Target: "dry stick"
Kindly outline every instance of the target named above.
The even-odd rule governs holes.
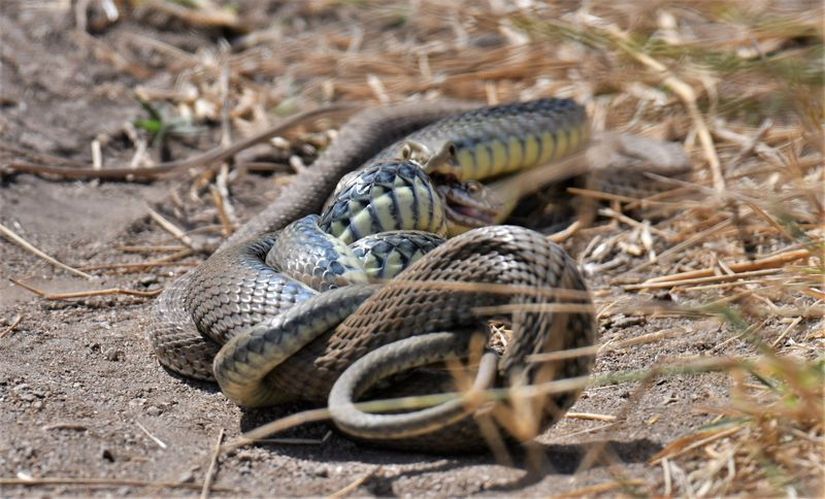
[[[785,338],[792,329],[793,329],[802,321],[803,317],[796,317],[771,344],[771,348],[776,348]]]
[[[611,422],[616,421],[617,417],[613,415],[600,414],[596,413],[574,412],[569,412],[564,415],[565,418],[576,419]]]
[[[773,122],[770,118],[766,118],[762,123],[754,135],[748,139],[746,143],[742,144],[740,142],[741,147],[740,152],[729,162],[729,167],[735,166],[742,160],[753,152],[761,142],[769,129],[773,127]]]
[[[56,293],[51,293],[44,291],[13,278],[8,279],[15,284],[43,298],[50,300],[64,300],[89,297],[115,295],[124,295],[142,297],[148,298],[157,296],[162,290],[143,291],[131,290],[119,288],[109,288],[98,290],[91,290],[74,292]]]
[[[626,215],[609,208],[603,208],[598,210],[598,214],[611,218],[613,218],[630,226],[636,228],[644,228],[645,224]],[[652,226],[648,226],[648,228],[651,232],[663,237],[669,237],[669,234],[662,230]]]
[[[334,104],[321,107],[310,111],[306,111],[285,119],[272,127],[256,135],[225,148],[219,147],[186,159],[162,163],[156,166],[135,168],[128,166],[113,167],[100,170],[88,167],[61,167],[23,162],[13,162],[0,165],[0,169],[4,168],[23,173],[55,175],[71,179],[152,179],[160,175],[188,168],[203,167],[226,159],[251,146],[268,140],[277,135],[283,134],[286,130],[299,125],[311,119],[334,113],[351,113],[358,109],[358,105],[340,104]]]
[[[200,251],[204,248],[197,244],[181,229],[150,207],[147,206],[148,213],[153,220],[165,230],[177,239],[194,251]]]
[[[218,217],[223,227],[223,236],[229,236],[234,230],[234,225],[230,219],[227,208],[228,204],[228,200],[224,195],[226,189],[221,189],[210,184],[210,191],[215,205],[217,209]]]
[[[22,315],[18,314],[12,321],[12,322],[7,328],[0,332],[0,338],[3,338],[12,332],[19,324],[22,320]]]
[[[369,479],[377,474],[382,468],[380,464],[370,471],[338,491],[326,497],[329,499],[336,499],[345,497],[354,491]]]
[[[217,469],[217,463],[225,433],[225,429],[221,428],[218,436],[204,481],[200,495],[201,499],[205,499],[208,497]]]
[[[178,63],[182,63],[191,68],[199,63],[196,56],[179,48],[165,42],[135,33],[123,33],[125,39],[142,48],[149,48],[164,55],[175,58]],[[135,90],[136,96],[141,99],[147,101],[163,99],[169,99],[171,93],[176,91],[147,88],[138,85]]]
[[[661,262],[665,258],[697,243],[712,235],[733,225],[731,219],[726,219],[713,226],[698,233],[684,241],[671,247],[659,254],[655,260],[643,263],[631,269],[631,272],[638,272],[658,262]]]
[[[670,466],[669,460],[665,457],[661,462],[663,470],[664,492],[664,497],[670,497],[672,492],[672,482]]]
[[[557,494],[549,497],[554,498],[586,497],[590,497],[599,494],[603,494],[614,490],[631,486],[642,486],[648,484],[643,480],[634,479],[636,480],[614,481],[588,486],[570,491]]]
[[[222,446],[222,451],[229,451],[263,439],[269,436],[280,432],[292,427],[311,422],[323,421],[330,418],[330,411],[324,408],[299,412],[276,420],[255,428],[243,434],[237,439]]]
[[[676,336],[680,334],[684,334],[684,330],[680,328],[670,328],[632,338],[620,341],[605,343],[598,347],[598,353],[605,351],[613,351],[622,349],[629,346],[636,346],[644,344],[653,343],[658,341]]]
[[[83,270],[108,270],[123,269],[127,270],[136,269],[142,270],[155,267],[159,267],[172,265],[189,266],[194,266],[198,264],[191,262],[183,262],[177,261],[191,255],[195,252],[187,248],[184,248],[176,253],[160,258],[146,262],[101,264],[86,266],[82,267]]]
[[[142,254],[149,253],[174,253],[186,248],[180,245],[157,245],[153,246],[149,245],[122,245],[117,247],[118,250],[127,253],[138,253]]]
[[[669,207],[679,209],[692,206],[690,203],[684,202],[665,201],[659,200],[665,197],[665,195],[676,191],[677,190],[657,194],[640,199],[635,197],[588,189],[572,187],[565,189],[571,194],[591,198],[609,201],[616,201],[629,203],[628,208],[633,209],[643,204],[647,205]],[[695,207],[706,206],[696,202]]]
[[[633,284],[621,286],[626,290],[650,289],[663,288],[686,285],[706,283],[723,281],[724,282],[741,279],[746,277],[770,275],[779,273],[782,269],[764,269],[731,274],[713,275],[706,277],[702,277],[678,280],[671,280],[652,283],[645,282],[640,284]]]
[[[156,444],[162,449],[166,449],[168,448],[167,444],[160,439],[154,435],[144,426],[140,422],[134,421],[141,431],[142,431]]]
[[[562,230],[547,236],[546,239],[556,244],[560,244],[570,238],[582,228],[583,224],[581,220],[577,220],[566,228]]]
[[[303,445],[301,446],[310,445],[320,445],[324,443],[327,438],[323,438],[319,439],[315,438],[273,438],[269,439],[261,439],[256,442],[262,443],[280,445]],[[326,434],[329,435],[330,433]]]
[[[586,434],[593,433],[609,428],[615,427],[617,423],[611,422],[600,425],[571,432],[562,434],[558,434],[555,436],[559,439],[568,440],[574,437],[580,436]]]
[[[696,448],[700,447],[716,440],[730,436],[745,428],[745,424],[740,424],[730,428],[698,434],[702,435],[710,433],[710,436],[695,441],[689,445],[679,448],[678,444],[685,441],[687,439],[695,437],[697,435],[691,435],[675,441],[667,447],[652,457],[647,464],[656,464],[662,460],[676,457]]]
[[[773,148],[761,142],[762,136],[764,135],[762,126],[752,138],[737,133],[731,130],[715,126],[712,132],[719,138],[739,145],[743,148],[731,164],[735,164],[752,152],[756,152],[757,154],[771,162],[774,167],[785,167],[784,162],[778,152]],[[770,120],[766,120],[763,127]]]
[[[610,34],[621,48],[641,63],[659,73],[662,77],[662,84],[666,86],[679,96],[685,105],[697,131],[704,153],[711,169],[714,187],[719,194],[725,190],[725,181],[721,169],[721,165],[710,132],[696,103],[697,97],[692,87],[676,77],[667,67],[649,55],[638,51],[632,47],[627,35],[613,25],[606,26],[606,32]]]
[[[199,1],[195,7],[188,7],[178,3],[161,0],[144,0],[144,4],[149,8],[179,18],[185,22],[195,26],[227,28],[237,30],[246,28],[237,15],[233,10],[225,9],[210,5]]]
[[[0,224],[0,232],[13,242],[16,243],[26,250],[45,260],[55,266],[81,277],[91,280],[93,276],[69,266],[48,255],[34,246],[23,238],[2,224]]]
[[[0,141],[0,151],[4,151],[12,153],[19,156],[26,156],[39,159],[41,161],[67,165],[82,168],[87,167],[86,163],[79,161],[61,157],[33,150],[23,149],[7,143]]]
[[[200,489],[202,487],[198,484],[179,482],[156,482],[133,479],[84,478],[0,478],[0,485],[13,486],[15,485],[33,487],[33,486],[66,485],[101,486],[105,487],[122,486],[168,488]],[[238,495],[243,495],[242,491],[235,490],[227,488],[213,489],[223,492],[227,492]]]
[[[788,241],[792,242],[796,241],[796,238],[786,230],[786,228],[781,225],[768,213],[755,202],[751,200],[744,200],[743,202],[755,212],[767,221],[769,225],[781,234],[785,236]]]
[[[810,250],[805,249],[799,249],[781,253],[768,257],[748,262],[727,264],[733,272],[741,273],[758,270],[780,267],[786,264],[811,256]],[[703,269],[690,271],[664,276],[655,277],[647,280],[639,284],[651,284],[664,282],[679,281],[690,279],[713,276],[715,272],[716,268],[707,268]]]

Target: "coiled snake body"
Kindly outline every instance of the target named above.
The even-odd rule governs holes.
[[[540,382],[588,373],[593,359],[586,355],[532,366],[524,361],[530,354],[588,346],[595,341],[595,322],[586,288],[575,266],[563,250],[535,232],[515,226],[496,226],[472,229],[441,244],[383,286],[364,278],[342,288],[336,279],[348,270],[340,267],[310,277],[320,289],[337,288],[320,293],[286,274],[304,271],[281,230],[289,223],[319,211],[338,179],[366,162],[365,173],[392,158],[420,159],[428,173],[461,182],[495,176],[556,160],[580,149],[586,143],[588,127],[583,109],[567,99],[545,99],[454,114],[441,104],[419,104],[363,113],[344,126],[336,142],[274,203],[242,229],[202,265],[173,284],[157,300],[149,336],[158,358],[165,367],[189,377],[218,380],[227,396],[246,406],[265,405],[291,399],[330,402],[337,425],[346,432],[365,439],[386,439],[390,445],[449,452],[475,450],[485,445],[472,419],[454,402],[411,417],[403,415],[368,415],[355,411],[350,401],[374,385],[374,381],[413,367],[468,355],[472,334],[489,318],[507,316],[513,334],[492,375],[499,382]],[[356,176],[347,176],[321,217],[300,221],[318,225],[347,245],[384,230],[423,229],[410,221],[425,221],[424,231],[439,227],[438,215],[412,193],[404,201],[380,188],[362,189]],[[575,394],[565,394],[544,399],[534,415],[540,430],[555,421],[575,399]],[[279,271],[266,264],[267,254],[286,244],[274,258],[295,269]],[[439,388],[434,381],[408,379],[404,382]],[[361,216],[344,215],[357,203]],[[347,190],[356,192],[343,203],[336,203]],[[414,162],[396,162],[396,173]],[[471,220],[478,213],[464,211]]]

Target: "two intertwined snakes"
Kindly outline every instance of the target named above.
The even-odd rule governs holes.
[[[575,265],[563,250],[535,231],[513,226],[495,225],[507,216],[515,201],[513,193],[489,192],[473,183],[555,161],[581,150],[587,143],[589,127],[583,108],[568,99],[545,99],[467,111],[439,103],[419,103],[363,112],[345,124],[335,142],[277,200],[242,229],[210,259],[166,289],[156,302],[149,337],[162,365],[188,377],[217,380],[226,395],[243,406],[260,406],[295,399],[329,403],[338,428],[358,438],[433,451],[468,451],[485,445],[468,408],[456,400],[422,411],[399,414],[364,414],[351,403],[383,379],[395,376],[386,393],[400,393],[412,385],[426,392],[442,391],[449,377],[414,371],[400,379],[397,374],[453,358],[479,357],[472,352],[473,337],[493,318],[507,321],[513,334],[490,368],[490,354],[483,357],[488,379],[483,385],[532,384],[589,373],[593,358],[589,355],[570,356],[542,364],[527,363],[528,355],[591,346],[595,340],[595,322],[587,290]],[[534,405],[539,431],[556,421],[575,400],[575,392],[545,397]],[[403,269],[397,277],[382,273],[385,266]],[[439,235],[461,233],[443,242]]]

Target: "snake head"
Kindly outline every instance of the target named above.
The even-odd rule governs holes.
[[[457,159],[457,147],[452,141],[444,141],[436,150],[432,149],[424,143],[412,140],[406,140],[401,149],[401,159],[413,161],[419,164],[428,175],[441,175],[449,177],[462,178],[460,165]]]
[[[449,236],[453,236],[475,228],[493,225],[499,221],[501,211],[504,205],[494,191],[477,181],[447,181],[442,177],[436,176],[436,190],[443,199],[447,218],[448,232]]]

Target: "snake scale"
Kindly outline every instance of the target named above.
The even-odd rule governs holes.
[[[478,180],[553,161],[579,149],[587,142],[588,127],[583,109],[568,99],[543,100],[474,110],[467,104],[421,103],[364,111],[345,124],[335,142],[280,197],[234,235],[204,263],[169,286],[156,301],[148,337],[162,365],[188,377],[212,380],[216,373],[226,395],[250,407],[297,399],[330,403],[338,428],[356,437],[397,447],[443,452],[476,450],[485,446],[477,425],[459,403],[449,403],[410,415],[371,415],[358,412],[350,403],[375,385],[375,381],[455,356],[467,358],[474,334],[491,318],[506,318],[514,333],[492,371],[490,383],[533,383],[589,373],[593,358],[586,355],[532,366],[524,361],[527,355],[592,345],[595,340],[595,322],[587,290],[572,260],[558,247],[536,232],[516,226],[491,226],[472,229],[441,244],[386,284],[359,283],[319,293],[266,264],[267,256],[289,223],[320,211],[340,179],[342,191],[354,177],[345,174],[402,156],[420,161],[428,173],[457,181]],[[334,201],[318,222],[345,243],[360,240],[380,216],[375,213],[365,219],[335,219]],[[545,398],[533,416],[541,430],[559,418],[577,395],[569,393]],[[449,376],[412,371],[401,384],[428,387],[430,392],[448,389]],[[294,343],[310,323],[324,332]],[[397,385],[390,385],[392,394],[402,393]]]

